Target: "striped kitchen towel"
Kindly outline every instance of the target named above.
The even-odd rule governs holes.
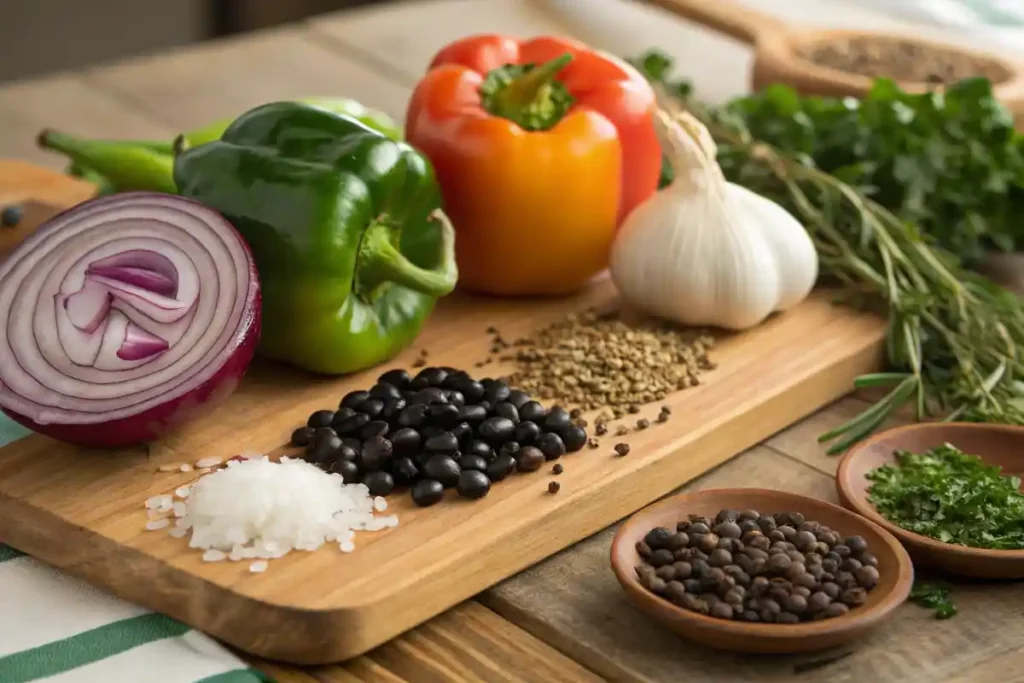
[[[173,619],[136,607],[0,543],[0,683],[26,683],[33,680],[60,683],[271,683],[272,679],[252,669],[216,641]],[[0,415],[0,447],[28,432]]]

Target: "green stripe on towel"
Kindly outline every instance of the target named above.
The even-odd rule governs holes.
[[[238,670],[224,673],[205,678],[195,683],[274,683],[275,680],[254,669],[247,670]]]
[[[25,554],[7,545],[0,544],[0,563],[23,556]]]
[[[160,614],[149,614],[112,623],[56,642],[0,658],[0,671],[4,672],[3,683],[24,683],[68,671],[84,665],[99,661],[153,641],[180,636],[189,631],[189,627]]]

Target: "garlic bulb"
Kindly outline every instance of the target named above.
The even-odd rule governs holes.
[[[707,129],[687,112],[673,118],[661,111],[656,122],[676,175],[674,182],[633,210],[621,227],[612,250],[610,273],[623,298],[629,303],[656,316],[679,323],[741,330],[757,325],[773,312],[786,310],[809,295],[818,275],[818,255],[805,229],[791,214],[774,202],[726,180],[716,160],[716,147]]]

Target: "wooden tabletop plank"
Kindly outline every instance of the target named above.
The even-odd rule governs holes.
[[[477,602],[471,601],[459,606],[348,664],[310,670],[311,675],[323,681],[343,681],[345,675],[363,679],[369,672],[383,680],[408,681],[412,683],[447,683],[459,681],[476,681],[492,683],[597,683],[601,679],[561,653]]]
[[[400,119],[404,116],[408,88],[392,82],[387,77],[358,62],[340,55],[309,38],[307,29],[300,25],[239,36],[235,38],[206,42],[168,53],[138,58],[114,65],[99,67],[87,72],[88,81],[130,103],[177,131],[205,125],[217,119],[235,116],[255,106],[277,100],[311,97],[351,97]]]
[[[42,128],[50,127],[85,136],[129,138],[164,138],[170,136],[171,129],[120,100],[91,86],[78,75],[63,75],[7,85],[0,89],[0,158],[18,158],[54,168],[63,168],[67,163],[64,157],[37,148],[35,140]]]

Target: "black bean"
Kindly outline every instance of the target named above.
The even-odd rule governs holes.
[[[563,433],[562,438],[567,452],[576,452],[583,448],[587,440],[587,433],[581,426],[573,425]]]
[[[396,484],[404,486],[413,482],[419,474],[419,469],[410,457],[399,457],[392,460],[388,465],[388,469],[392,474]]]
[[[721,537],[733,539],[738,539],[743,535],[739,525],[734,521],[729,520],[717,523],[714,528],[714,532]]]
[[[402,398],[401,390],[392,384],[388,383],[378,383],[369,390],[370,397],[384,401],[391,399],[398,399]]]
[[[380,469],[388,459],[392,458],[393,448],[391,441],[382,436],[376,436],[364,442],[360,454],[360,465],[364,471],[370,471]]]
[[[512,404],[518,410],[526,403],[531,400],[529,395],[521,390],[513,389],[510,392],[506,401]]]
[[[455,454],[459,449],[459,443],[455,435],[446,431],[442,433],[427,439],[424,444],[425,450],[430,453],[439,453],[449,455]]]
[[[363,401],[369,398],[369,391],[359,390],[350,392],[344,396],[339,404],[339,408],[344,407],[354,409]]]
[[[878,561],[876,556],[867,552],[865,552],[860,555],[860,560],[862,564],[868,566],[877,567]]]
[[[389,399],[384,401],[384,406],[379,417],[389,420],[395,419],[399,412],[405,408],[408,402],[403,398],[398,398],[396,399]]]
[[[424,404],[447,403],[447,399],[442,390],[435,387],[427,387],[416,392],[408,401],[410,405],[415,404]]]
[[[432,479],[421,479],[414,484],[411,491],[411,496],[413,500],[418,506],[425,507],[435,504],[443,498],[444,491],[444,487],[439,481]]]
[[[350,445],[343,443],[337,451],[337,459],[355,462],[359,459],[359,451],[353,448]]]
[[[841,602],[832,602],[822,613],[824,616],[829,618],[843,616],[849,612],[849,607],[845,604]]]
[[[425,381],[427,386],[436,387],[441,387],[449,374],[447,369],[439,367],[428,367],[420,371],[413,380],[421,380]]]
[[[464,470],[460,473],[456,487],[457,492],[462,498],[473,499],[478,499],[486,496],[490,489],[491,482],[484,472],[476,470]]]
[[[456,390],[442,390],[445,392],[445,396],[448,402],[457,407],[465,405],[466,401],[464,395],[460,392]]]
[[[337,457],[339,450],[343,445],[340,437],[332,431],[329,433],[325,432],[317,434],[307,447],[307,451],[310,455],[310,459],[314,462],[326,463],[332,461]]]
[[[468,422],[461,422],[452,427],[450,431],[457,439],[461,447],[464,446],[468,446],[473,439],[474,434],[473,429]]]
[[[413,404],[406,407],[398,413],[397,421],[400,426],[414,428],[423,426],[426,422],[427,406],[423,404]]]
[[[517,468],[519,471],[530,472],[538,470],[545,463],[545,457],[542,451],[530,445],[519,450],[516,455]]]
[[[367,474],[363,477],[362,483],[367,486],[371,495],[378,496],[387,496],[394,490],[395,484],[392,475],[385,471],[374,471]]]
[[[565,454],[566,450],[566,446],[559,435],[553,432],[549,432],[541,435],[536,441],[536,445],[548,460],[553,460],[558,458]]]
[[[429,406],[428,413],[428,419],[432,424],[436,424],[447,429],[452,427],[461,421],[459,418],[459,408],[450,404],[434,404]]]
[[[318,410],[310,415],[307,421],[307,426],[314,429],[330,426],[334,417],[334,411],[328,410]]]
[[[410,456],[419,451],[421,439],[420,434],[414,429],[408,427],[404,427],[395,431],[391,436],[390,440],[392,441],[394,453],[401,456]]]
[[[339,459],[334,461],[331,466],[330,471],[337,474],[341,475],[344,483],[349,484],[359,483],[362,475],[359,468],[356,463],[348,460]]]
[[[306,426],[308,427],[301,427],[293,431],[290,441],[291,445],[298,447],[303,447],[307,446],[315,433],[315,429],[312,427]]]
[[[501,445],[499,451],[499,455],[508,455],[514,457],[516,457],[518,453],[521,449],[521,445],[515,441],[508,441]]]
[[[572,426],[572,420],[568,412],[562,406],[553,406],[550,410],[541,425],[545,431],[552,432],[561,435]]]
[[[864,603],[867,599],[867,592],[865,588],[859,587],[851,587],[851,588],[844,590],[840,596],[840,601],[850,607],[858,606]]]
[[[479,455],[490,461],[495,457],[494,449],[487,443],[481,440],[473,440],[465,450],[465,453]]]
[[[439,481],[446,487],[453,486],[457,484],[461,470],[457,462],[451,457],[447,455],[438,454],[432,456],[426,460],[423,469],[426,476]]]
[[[484,396],[485,392],[483,385],[479,382],[467,377],[452,388],[458,389],[464,396],[467,403],[479,403]]]
[[[691,536],[695,534],[705,534],[710,533],[710,528],[706,523],[702,522],[694,522],[689,524],[686,530]]]
[[[476,455],[463,455],[459,460],[459,465],[463,471],[468,470],[486,471],[489,462],[483,457]]]
[[[343,436],[355,433],[360,430],[371,421],[371,417],[367,414],[363,413],[356,413],[333,423],[333,428],[339,435]]]
[[[844,539],[844,545],[848,547],[854,554],[862,553],[867,550],[868,545],[865,539],[860,536],[852,536]]]
[[[485,472],[491,481],[501,481],[514,472],[516,468],[516,461],[511,455],[500,455],[494,461],[487,465]]]
[[[376,436],[384,436],[388,431],[390,427],[387,421],[379,420],[375,420],[366,424],[360,431],[360,438],[366,440]]]
[[[485,440],[492,444],[499,444],[512,438],[515,428],[515,424],[507,418],[501,417],[491,417],[481,423],[478,429],[478,434]]]
[[[520,419],[518,411],[515,406],[508,402],[501,402],[494,405],[492,412],[497,416],[506,418],[510,420],[514,423],[518,423]]]
[[[793,538],[792,541],[800,551],[810,551],[813,546],[818,542],[814,533],[808,530],[804,530],[796,533]]]
[[[488,417],[488,413],[486,409],[478,405],[465,405],[458,408],[458,420],[468,422],[474,425],[484,420]]]
[[[355,410],[361,413],[364,413],[370,417],[375,418],[381,414],[384,408],[384,401],[374,398],[368,398],[355,406]]]
[[[347,407],[340,407],[334,414],[332,421],[332,425],[343,420],[352,415],[356,414],[357,411],[351,408]]]
[[[536,423],[529,421],[521,421],[516,427],[513,435],[513,439],[522,445],[532,445],[540,435],[542,431],[540,427]]]
[[[450,431],[439,425],[429,424],[419,429],[421,436],[424,441],[435,436]]]
[[[493,405],[507,400],[511,393],[511,389],[502,381],[489,378],[486,378],[480,381],[484,389],[484,398],[491,402]]]
[[[486,400],[481,400],[477,402],[477,406],[478,405],[489,411],[490,410],[492,406],[490,402]]]
[[[351,436],[342,437],[342,444],[358,452],[362,446],[362,440],[358,438]]]
[[[397,368],[385,372],[378,377],[378,383],[383,383],[392,385],[401,390],[406,388],[411,380],[409,373],[405,369]]]
[[[547,414],[547,410],[538,402],[530,400],[518,408],[521,420],[534,422],[538,424],[544,420]]]
[[[843,544],[838,544],[832,548],[832,552],[839,556],[839,558],[844,559],[850,555],[851,551],[849,547]]]
[[[876,567],[868,565],[864,565],[855,571],[854,575],[858,584],[862,587],[869,590],[875,587],[879,580],[880,576]]]

